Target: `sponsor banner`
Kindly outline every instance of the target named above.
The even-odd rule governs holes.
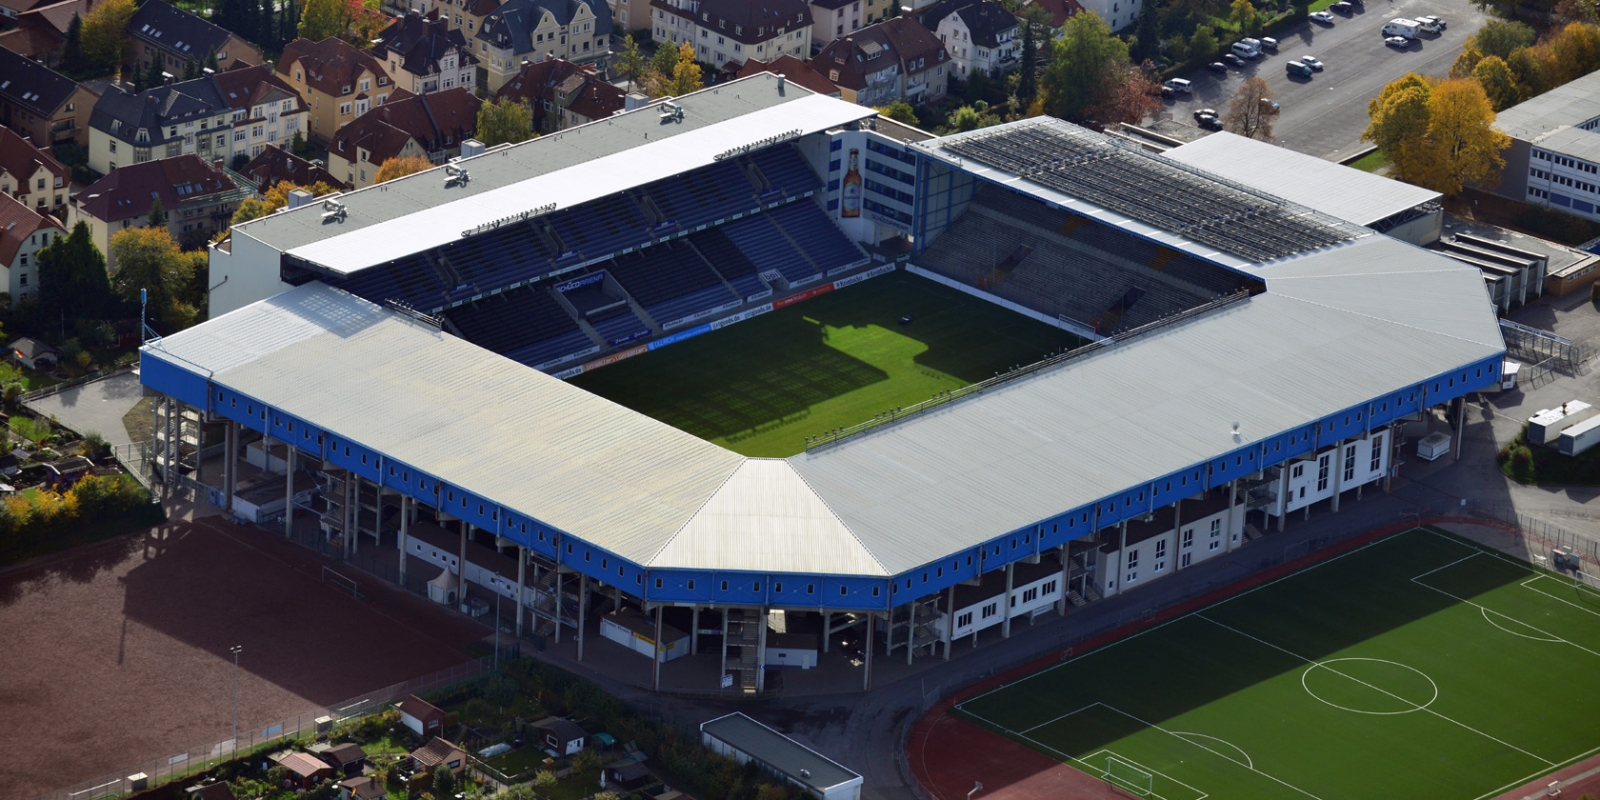
[[[560,292],[565,293],[597,283],[602,282],[605,277],[605,272],[599,272],[561,283],[556,285],[556,289]]]
[[[834,289],[841,289],[851,285],[895,271],[896,267],[894,264],[885,264],[852,276],[835,281],[832,285]]]
[[[710,323],[710,327],[714,330],[722,328],[754,317],[768,312],[774,309],[774,304],[769,303],[749,309],[745,311],[727,318]]]
[[[910,261],[911,255],[908,253],[904,253],[899,255],[895,259],[896,263],[905,263]]]
[[[910,226],[900,221],[872,211],[867,211],[867,217],[877,223],[885,225],[905,233],[911,234]]]
[[[768,289],[751,294],[745,299],[748,301],[753,301],[763,299],[772,296],[773,292],[769,287]]]
[[[776,270],[766,270],[759,273],[759,276],[769,285],[778,283],[782,281],[783,277],[782,273]]]
[[[645,345],[640,345],[582,364],[582,370],[588,371],[612,364],[644,353],[649,351],[649,347]]]
[[[771,305],[775,310],[834,291],[835,285],[830,283],[821,285],[797,294],[775,300]]]
[[[599,346],[593,345],[581,350],[572,352],[555,358],[536,366],[535,368],[542,371],[572,360],[594,354],[600,350]]]
[[[584,369],[582,364],[550,375],[559,380],[565,380],[583,373]]]
[[[650,342],[646,345],[651,351],[712,331],[714,329],[708,324],[671,334]]]
[[[642,329],[626,336],[616,338],[608,341],[609,345],[614,346],[618,346],[649,336],[651,332],[647,329]]]

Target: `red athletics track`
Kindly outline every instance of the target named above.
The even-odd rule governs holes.
[[[1034,800],[1045,797],[1073,800],[1124,800],[1131,796],[1088,774],[1068,766],[1031,748],[954,716],[949,711],[956,704],[999,685],[1016,680],[1060,661],[1060,653],[1055,653],[963,689],[933,706],[916,724],[907,741],[907,756],[915,779],[933,800],[965,800],[978,780],[985,787],[976,795],[984,800]],[[1516,532],[1515,527],[1479,518],[1444,517],[1383,527],[1265,571],[1218,590],[1161,611],[1148,620],[1115,629],[1074,646],[1071,651],[1077,656],[1323,560],[1389,535],[1424,525],[1456,522]]]
[[[321,558],[258,529],[231,526],[213,517],[83,547],[0,573],[0,728],[0,798],[28,798],[231,738],[233,669],[229,646],[243,645],[239,674],[240,731],[257,730],[302,712],[468,661],[463,645],[483,638],[483,628],[430,607],[425,601],[362,579],[363,602],[321,583]]]

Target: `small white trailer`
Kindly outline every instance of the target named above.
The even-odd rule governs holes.
[[[1418,441],[1417,448],[1417,454],[1420,459],[1431,462],[1449,453],[1452,440],[1451,435],[1441,432],[1434,432]]]

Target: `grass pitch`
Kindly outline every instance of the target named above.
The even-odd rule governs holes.
[[[954,389],[992,377],[995,372],[1038,361],[1049,353],[1083,342],[1076,336],[916,276],[897,271],[573,378],[574,385],[745,455],[756,457],[785,457],[803,451],[805,436],[865,421],[885,410],[926,400],[941,390]],[[897,322],[905,314],[914,318],[907,326]]]
[[[1387,797],[1482,800],[1600,751],[1600,696],[1592,682],[1600,667],[1600,593],[1433,529],[1419,529],[1382,540],[966,701],[955,712],[1098,777],[1113,763],[1113,781],[1132,794],[1172,800],[1290,798],[1325,800]],[[1153,784],[1136,789],[1147,773]]]

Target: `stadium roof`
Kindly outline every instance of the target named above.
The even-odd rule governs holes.
[[[321,203],[235,228],[289,255],[334,272],[348,274],[459,240],[464,232],[486,222],[548,206],[569,207],[713,163],[718,154],[737,147],[817,132],[870,117],[875,111],[787,84],[780,96],[776,76],[763,73],[679,98],[684,122],[663,120],[660,106],[652,106],[456,162],[471,175],[468,183],[447,185],[439,171],[429,171],[338,197],[347,214],[344,222],[324,222]]]
[[[1227,266],[1237,267],[1316,249],[1365,234],[1365,229],[1190,165],[1157,158],[1123,140],[1045,116],[1007,125],[939,138],[915,146],[922,152],[964,170],[1112,226]]]
[[[1426,203],[1440,201],[1441,193],[1393,180],[1271,144],[1221,131],[1201,138],[1163,153],[1165,158],[1195,167],[1351,223],[1367,226]]]
[[[1600,117],[1600,71],[1576,79],[1501,112],[1496,116],[1495,127],[1509,136],[1585,159],[1600,162],[1600,134],[1577,127]]]
[[[1251,269],[1268,281],[1270,292],[826,448],[782,460],[748,459],[339,290],[310,283],[147,346],[144,354],[211,374],[214,381],[645,566],[891,576],[1179,470],[1504,350],[1478,270],[1387,237],[1370,236]],[[1242,441],[1232,435],[1235,421],[1244,421]]]

